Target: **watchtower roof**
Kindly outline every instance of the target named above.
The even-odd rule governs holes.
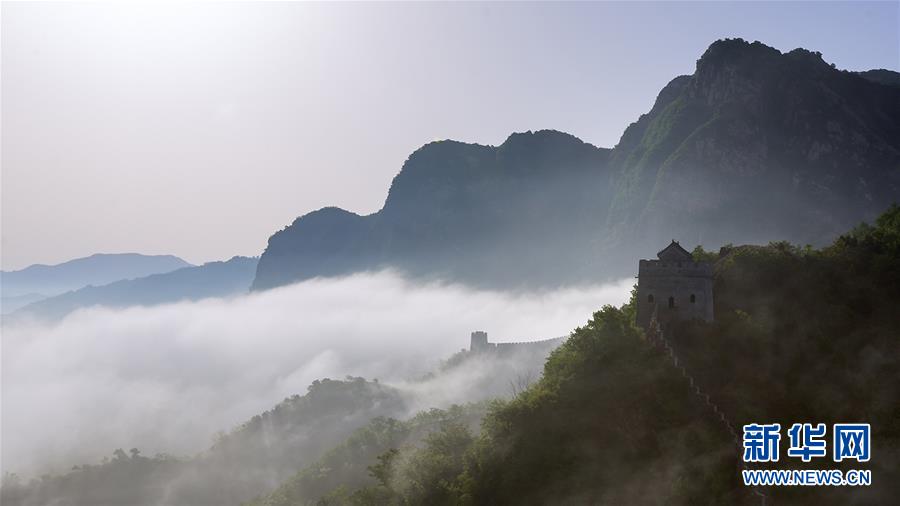
[[[689,262],[693,260],[692,254],[680,246],[678,242],[673,239],[671,243],[664,249],[658,252],[657,256],[660,260],[668,262],[677,262],[681,261],[685,262]]]

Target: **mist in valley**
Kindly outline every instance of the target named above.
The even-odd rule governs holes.
[[[538,376],[544,357],[522,359],[512,356],[500,361],[470,360],[452,367],[441,363],[468,345],[471,330],[488,330],[491,341],[531,341],[566,335],[603,305],[626,302],[633,280],[626,279],[610,284],[541,292],[480,292],[450,282],[414,283],[393,272],[384,271],[331,279],[316,279],[277,289],[230,298],[114,310],[100,307],[82,309],[55,323],[34,320],[9,322],[3,325],[2,470],[27,477],[68,471],[73,465],[98,462],[117,448],[139,448],[143,455],[162,453],[186,457],[208,449],[217,434],[225,433],[290,396],[305,393],[312,382],[324,378],[363,377],[399,393],[399,401],[377,414],[404,417],[429,408],[512,395]],[[359,419],[347,420],[348,425],[367,423],[369,414],[362,410]],[[358,427],[340,427],[336,439]]]

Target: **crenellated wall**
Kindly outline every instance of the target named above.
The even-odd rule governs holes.
[[[656,308],[660,324],[664,325],[670,321],[697,319],[712,322],[714,305],[713,292],[713,269],[711,264],[705,262],[683,261],[677,262],[657,260],[640,260],[639,266],[637,300],[637,324],[646,329],[649,325],[654,308]]]
[[[488,341],[487,333],[483,331],[473,331],[471,335],[470,347],[469,351],[478,353],[485,352],[494,352],[505,353],[521,351],[537,351],[550,350],[563,343],[569,336],[553,338],[538,341],[518,342],[492,343]]]

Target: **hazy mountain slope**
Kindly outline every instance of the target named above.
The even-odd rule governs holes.
[[[433,409],[419,413],[411,419],[404,421],[388,418],[375,418],[370,423],[354,432],[348,439],[327,452],[313,464],[306,467],[271,493],[250,502],[245,506],[282,506],[302,504],[339,504],[349,502],[348,494],[357,489],[378,484],[372,473],[372,466],[378,465],[378,456],[392,449],[416,446],[436,433],[451,427],[463,427],[476,432],[490,403],[483,402],[464,406],[453,406],[446,410]]]
[[[220,297],[244,293],[248,291],[255,274],[257,258],[235,257],[225,262],[210,262],[200,266],[185,267],[174,271],[140,278],[119,281],[101,286],[89,286],[29,304],[13,314],[17,317],[27,314],[41,317],[60,318],[79,308],[92,306],[123,307],[139,305],[150,305],[175,302],[182,300],[195,300],[210,297]]]
[[[308,214],[272,237],[260,261],[253,289],[265,289],[316,276],[329,276],[388,266],[419,276],[437,276],[487,287],[540,286],[605,279],[633,273],[635,259],[676,238],[693,243],[764,242],[786,239],[801,243],[824,244],[860,220],[871,220],[900,197],[900,87],[892,85],[897,73],[881,70],[859,73],[840,71],[825,63],[818,53],[798,49],[784,54],[765,45],[736,39],[714,42],[697,63],[695,74],[675,78],[661,91],[652,109],[627,128],[613,151],[590,146],[569,135],[552,131],[514,134],[498,147],[444,141],[428,144],[411,155],[392,184],[383,210],[366,217],[331,207]]]
[[[369,238],[373,220],[338,208],[331,207],[321,209],[298,218],[289,226],[270,237],[266,250],[260,259],[252,289],[268,288],[318,276],[334,276],[362,270],[376,266],[379,260],[377,249]]]
[[[781,456],[777,463],[750,465],[758,469],[869,469],[874,477],[871,486],[765,487],[766,504],[816,505],[893,504],[900,495],[900,405],[896,402],[900,380],[900,355],[895,331],[900,321],[894,302],[900,293],[900,207],[893,206],[871,226],[861,225],[820,251],[783,243],[722,248],[718,254],[695,249],[694,255],[715,262],[716,321],[681,322],[666,329],[666,338],[678,360],[635,325],[636,298],[621,308],[605,306],[548,357],[542,378],[511,401],[494,403],[482,423],[480,434],[458,425],[443,426],[414,449],[400,443],[376,457],[357,451],[357,458],[371,462],[372,479],[367,484],[357,476],[339,473],[299,474],[258,504],[285,506],[295,504],[366,505],[578,505],[582,504],[759,505],[761,499],[740,481],[741,445],[678,367],[683,369],[738,429],[748,423],[781,423]],[[788,426],[809,421],[830,425],[849,421],[871,423],[872,459],[868,462],[833,462],[831,440],[825,457],[808,463],[785,454]],[[334,489],[320,503],[303,493]]]
[[[211,448],[191,457],[176,457],[166,454],[151,456],[108,448],[114,457],[97,464],[77,465],[69,472],[26,480],[7,474],[0,492],[2,505],[37,506],[159,505],[163,504],[235,506],[263,493],[260,502],[279,504],[291,497],[293,502],[314,501],[322,495],[337,493],[349,483],[361,486],[373,484],[367,469],[383,451],[398,445],[412,445],[451,422],[475,430],[493,398],[513,396],[537,379],[553,344],[494,352],[458,352],[430,374],[394,385],[350,377],[343,380],[315,380],[304,395],[294,395],[224,435],[217,436]]]
[[[604,165],[609,151],[586,144],[573,136],[554,131],[514,134],[498,147],[443,141],[431,143],[413,153],[393,181],[384,206],[378,213],[363,217],[335,208],[326,208],[304,216],[271,237],[259,265],[253,289],[264,289],[320,275],[334,275],[388,266],[416,275],[444,277],[476,284],[514,285],[537,280],[549,284],[575,280],[572,265],[584,265],[592,256],[587,252],[593,238],[580,233],[602,218],[608,197],[609,175]]]
[[[355,430],[367,424],[372,418],[382,416],[401,416],[407,409],[398,391],[388,386],[349,377],[345,380],[324,380],[313,382],[304,396],[296,395],[284,400],[271,410],[256,416],[216,441],[207,451],[189,458],[178,458],[163,454],[147,458],[132,450],[130,456],[120,449],[113,452],[114,458],[95,465],[75,466],[71,472],[57,476],[48,476],[25,483],[10,476],[5,478],[0,497],[3,505],[40,506],[51,504],[58,506],[189,505],[237,505],[263,492],[269,491],[305,466],[313,463],[322,453],[341,442]]]
[[[3,505],[233,504],[266,490],[274,490],[256,504],[316,504],[316,495],[325,493],[326,504],[382,505],[399,504],[760,504],[738,480],[738,447],[704,402],[698,399],[664,350],[651,344],[634,325],[634,300],[620,309],[606,306],[549,356],[541,379],[514,399],[493,404],[477,435],[466,423],[451,423],[441,414],[433,432],[419,441],[408,439],[410,426],[383,420],[365,425],[366,418],[405,411],[408,406],[396,388],[358,379],[314,382],[306,396],[293,397],[221,438],[209,451],[190,459],[153,458],[117,451],[114,460],[24,484],[7,477],[2,492]],[[893,207],[872,226],[860,226],[820,251],[783,244],[723,248],[718,254],[696,251],[695,255],[715,261],[716,322],[684,322],[666,332],[681,362],[737,426],[751,422],[871,422],[876,457],[870,463],[820,461],[807,464],[783,457],[778,465],[790,468],[871,468],[876,479],[870,487],[783,487],[766,489],[771,504],[888,504],[898,493],[897,457],[900,453],[900,406],[896,403],[900,355],[894,332],[900,321],[893,302],[900,291],[900,208]],[[364,428],[342,443],[355,426]],[[362,474],[372,465],[372,480]],[[276,480],[288,479],[275,490]]]
[[[87,257],[72,260],[56,265],[48,265],[36,264],[21,270],[0,272],[0,288],[4,297],[10,297],[31,294],[40,294],[46,297],[92,285],[104,285],[120,280],[137,278],[171,271],[192,265],[177,257],[169,255],[144,255],[132,253],[123,254],[97,254]]]
[[[43,295],[35,293],[27,293],[29,294],[18,295],[6,297],[7,296],[0,297],[0,314],[4,315],[15,311],[32,303],[45,299],[46,297]]]
[[[660,95],[652,111],[630,126],[612,153],[611,165],[616,174],[616,193],[607,225],[623,243],[649,247],[674,237],[710,244],[787,239],[803,243],[823,244],[861,220],[872,220],[900,196],[900,88],[880,84],[854,73],[835,70],[816,53],[800,49],[783,54],[758,42],[750,44],[741,40],[723,40],[712,44],[697,63],[695,74],[676,78]]]

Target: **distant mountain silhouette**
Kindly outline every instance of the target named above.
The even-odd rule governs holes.
[[[429,143],[412,154],[392,184],[383,210],[364,217],[336,208],[325,208],[297,219],[291,226],[273,235],[259,265],[254,286],[257,290],[317,276],[330,276],[379,267],[398,267],[410,273],[515,285],[523,272],[547,282],[555,281],[585,257],[580,249],[589,247],[589,239],[581,233],[591,225],[582,219],[601,220],[608,201],[608,171],[604,168],[609,151],[591,146],[570,135],[551,131],[511,135],[500,147],[445,141]],[[546,260],[549,256],[566,263],[554,269]]]
[[[0,271],[0,289],[3,299],[3,312],[6,313],[15,308],[7,306],[28,298],[35,299],[52,296],[89,285],[104,285],[118,280],[137,278],[159,273],[168,272],[192,265],[177,257],[170,255],[145,255],[133,253],[123,254],[98,254],[53,265],[36,264],[20,270],[12,271]]]
[[[487,287],[541,286],[600,280],[634,273],[635,258],[653,252],[673,238],[714,247],[730,242],[765,242],[785,239],[801,243],[823,244],[860,221],[873,219],[900,196],[900,87],[892,85],[900,74],[883,70],[858,73],[836,70],[817,53],[799,49],[784,54],[760,43],[731,39],[714,42],[699,60],[693,75],[676,77],[660,93],[653,108],[628,127],[613,150],[594,147],[570,135],[554,131],[514,134],[498,147],[447,141],[430,143],[412,154],[394,179],[382,210],[364,217],[333,207],[307,214],[272,236],[261,258],[253,289],[265,289],[317,276],[333,276],[390,266],[414,276],[439,277]]]
[[[81,307],[100,306],[117,308],[140,305],[151,305],[212,297],[220,297],[244,293],[248,291],[255,274],[257,258],[235,257],[225,262],[211,262],[198,266],[191,266],[168,272],[135,279],[123,280],[101,286],[89,286],[26,305],[10,316],[15,317],[30,315],[48,318],[60,318]]]
[[[15,311],[31,303],[42,300],[46,298],[44,295],[35,293],[29,293],[29,294],[10,296],[9,297],[3,296],[0,300],[0,314],[4,315]]]

